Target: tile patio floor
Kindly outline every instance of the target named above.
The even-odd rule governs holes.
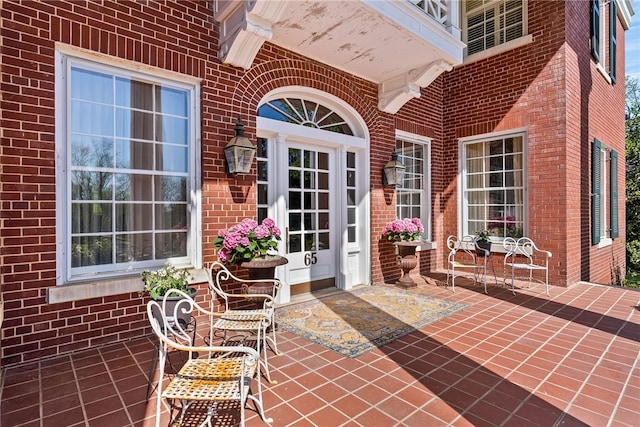
[[[545,297],[542,285],[517,291],[517,296],[498,286],[489,286],[489,296],[482,293],[481,287],[457,279],[456,293],[443,286],[421,285],[413,291],[466,304],[468,308],[355,359],[349,359],[283,330],[279,331],[280,356],[270,358],[271,374],[279,383],[271,386],[263,380],[263,396],[268,417],[273,417],[273,426],[468,426],[639,426],[640,418],[640,292],[581,283],[568,289],[551,287],[551,297]],[[147,377],[154,346],[150,337],[6,369],[2,377],[0,426],[47,426],[150,426],[154,424],[155,396],[145,403]],[[247,426],[266,426],[253,410],[247,410]],[[216,425],[231,425],[228,420]],[[162,426],[168,424],[164,413]]]

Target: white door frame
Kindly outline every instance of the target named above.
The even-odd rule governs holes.
[[[337,175],[336,180],[337,195],[334,196],[336,226],[334,239],[338,245],[335,252],[336,278],[336,288],[349,289],[356,284],[369,284],[371,276],[369,178],[369,141],[364,122],[351,107],[331,95],[307,88],[284,88],[268,94],[260,103],[284,97],[297,97],[327,105],[349,120],[355,136],[347,135],[260,117],[256,118],[257,137],[269,139],[269,188],[275,191],[269,191],[269,215],[279,224],[284,224],[287,211],[284,195],[280,193],[288,187],[288,177],[285,162],[288,154],[287,141],[315,146],[327,147],[335,150]],[[357,242],[348,243],[347,234],[347,194],[342,189],[346,188],[346,155],[348,151],[356,153],[357,173]],[[278,303],[290,302],[290,290],[288,282],[289,273],[287,265],[278,268],[277,274],[285,283],[278,297]],[[280,248],[280,254],[286,255],[283,241]]]

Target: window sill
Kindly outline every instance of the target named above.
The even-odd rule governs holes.
[[[417,246],[416,252],[431,250],[437,249],[437,244],[436,242],[422,241],[418,247]]]
[[[601,237],[601,239],[599,243],[598,244],[598,249],[610,246],[612,245],[613,241],[611,238],[605,237]]]
[[[533,42],[533,38],[532,35],[526,35],[516,39],[499,45],[494,47],[471,55],[465,57],[461,66],[467,65],[505,52],[514,49],[524,46]]]
[[[609,74],[602,64],[603,63],[597,62],[596,67],[599,72],[605,79],[608,83],[608,84],[612,84],[612,82],[611,78]]]
[[[101,298],[116,295],[138,292],[142,290],[143,284],[139,275],[127,277],[93,281],[89,282],[65,284],[53,287],[47,289],[46,300],[48,304],[52,304],[75,301],[94,298]],[[205,270],[202,269],[188,270],[194,279],[190,283],[201,283],[208,281]]]

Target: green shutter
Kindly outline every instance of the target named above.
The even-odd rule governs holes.
[[[616,83],[616,51],[617,47],[616,28],[617,21],[616,2],[613,0],[611,0],[609,4],[609,73],[612,83]]]
[[[610,156],[610,224],[611,228],[610,235],[611,238],[616,238],[619,236],[618,225],[618,153],[612,150]]]
[[[595,60],[598,61],[600,60],[599,56],[600,48],[600,5],[599,0],[591,0],[591,12],[590,16],[591,24],[591,53]]]
[[[601,230],[601,152],[602,144],[598,139],[594,139],[592,146],[592,183],[591,212],[592,244],[596,245],[600,242]]]

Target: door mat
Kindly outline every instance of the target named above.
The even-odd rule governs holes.
[[[399,289],[381,286],[366,286],[355,290],[342,292],[313,300],[277,308],[275,314],[278,327],[298,335],[350,358],[354,358],[427,325],[464,309],[467,305],[422,295]]]

